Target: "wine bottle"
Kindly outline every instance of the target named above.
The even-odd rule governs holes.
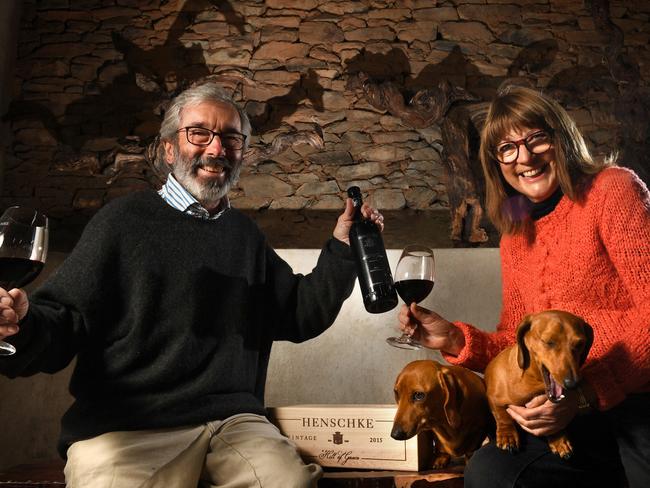
[[[362,198],[360,188],[352,185],[347,191],[348,195],[353,201],[355,209],[354,222],[350,228],[349,237],[351,249],[356,262],[359,282],[365,308],[370,313],[382,313],[390,310],[397,306],[398,301],[388,260],[379,228],[371,221],[364,218],[361,212]]]

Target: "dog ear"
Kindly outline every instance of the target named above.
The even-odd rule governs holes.
[[[594,336],[593,329],[587,322],[583,322],[583,327],[585,339],[585,344],[581,355],[579,364],[581,365],[585,362],[591,347],[593,343]]]
[[[527,369],[529,365],[530,361],[530,354],[528,350],[524,340],[526,333],[530,330],[532,323],[532,315],[526,315],[517,328],[516,337],[518,349],[518,353],[517,358],[519,367],[523,370]]]
[[[452,428],[459,428],[461,423],[460,412],[459,414],[460,404],[458,398],[459,390],[455,376],[446,368],[442,368],[437,372],[439,383],[442,388],[444,395],[444,401],[443,406],[446,418],[449,424]]]

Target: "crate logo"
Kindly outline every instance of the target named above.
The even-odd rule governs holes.
[[[336,445],[340,445],[344,443],[345,442],[349,442],[348,440],[344,440],[343,434],[341,432],[337,431],[333,434],[332,435],[332,439],[327,442],[332,442]]]

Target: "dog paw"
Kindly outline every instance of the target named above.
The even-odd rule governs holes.
[[[450,464],[451,457],[449,454],[445,453],[437,453],[434,458],[432,464],[433,469],[441,469],[446,467]]]
[[[569,440],[565,437],[560,437],[555,439],[549,440],[549,445],[551,452],[557,455],[566,460],[571,458],[573,454],[572,446]]]
[[[515,429],[514,431],[501,432],[497,432],[496,437],[496,443],[497,447],[503,450],[506,450],[512,453],[518,452],[519,448],[519,437]]]

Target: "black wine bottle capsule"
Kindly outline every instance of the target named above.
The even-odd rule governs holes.
[[[381,313],[391,310],[397,306],[398,301],[389,264],[380,230],[372,221],[364,218],[361,212],[362,198],[359,187],[353,186],[347,190],[348,195],[353,201],[355,209],[354,220],[349,233],[350,246],[356,262],[359,282],[365,308],[370,313]]]

